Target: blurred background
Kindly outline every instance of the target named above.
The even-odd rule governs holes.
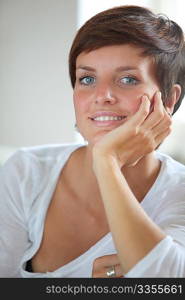
[[[77,142],[83,141],[82,137],[74,130],[75,118],[72,99],[72,92],[68,72],[68,55],[72,41],[78,28],[88,19],[98,12],[114,6],[127,4],[140,5],[147,7],[158,13],[162,13],[179,23],[185,32],[185,19],[184,14],[185,0],[140,0],[136,1],[112,0],[66,0],[0,0],[0,123],[0,166],[18,148],[46,144],[55,144]],[[185,164],[185,101],[173,118],[173,131],[161,146],[160,150],[170,155],[179,161]]]

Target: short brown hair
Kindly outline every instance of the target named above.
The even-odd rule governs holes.
[[[87,21],[78,31],[71,48],[69,56],[69,70],[72,86],[74,87],[76,79],[76,59],[81,52],[88,52],[102,47],[111,45],[132,44],[138,46],[143,49],[143,55],[150,56],[154,58],[156,66],[156,77],[163,96],[163,103],[165,104],[168,100],[172,88],[174,84],[179,84],[182,90],[180,97],[174,108],[174,112],[179,108],[185,93],[185,44],[183,31],[179,25],[173,21],[169,20],[166,16],[159,14],[155,14],[147,8],[136,6],[124,5],[126,6],[120,6],[100,12]]]

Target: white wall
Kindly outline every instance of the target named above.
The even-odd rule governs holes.
[[[86,21],[91,17],[99,12],[116,6],[125,5],[139,5],[143,6],[150,7],[151,1],[156,1],[154,0],[108,0],[95,0],[91,1],[83,0],[78,0],[79,5],[78,8],[78,27],[79,27]]]
[[[48,143],[57,143],[74,141],[75,136],[74,129],[74,114],[72,100],[72,89],[70,85],[68,73],[68,53],[71,43],[76,31],[76,20],[77,0],[0,0],[0,111],[0,144],[20,147]]]
[[[95,0],[91,1],[83,0],[78,0],[79,4],[78,9],[78,20],[77,24],[79,28],[87,19],[88,19],[95,14],[105,9],[120,5],[139,5],[147,7],[151,9],[155,12],[165,14],[170,18],[178,23],[182,28],[185,32],[185,19],[184,15],[185,7],[185,0],[141,0]],[[185,164],[185,143],[181,143],[184,139],[185,133],[185,98],[180,108],[173,117],[172,133],[167,137],[160,147],[160,151],[164,152],[170,155],[181,162]],[[80,142],[83,140],[79,134],[77,134],[77,138]]]
[[[143,0],[141,4],[139,0],[95,0],[91,1],[83,0],[0,0],[0,157],[2,150],[6,158],[14,147],[26,146],[49,143],[57,143],[79,141],[83,140],[80,135],[74,131],[74,126],[75,120],[72,99],[72,89],[69,81],[67,61],[70,47],[77,28],[89,17],[99,11],[114,5],[127,4],[135,4],[144,5],[150,7],[158,12],[165,13],[177,21],[185,29],[184,7],[185,5],[185,0]],[[181,107],[173,118],[174,120],[173,132],[162,145],[161,149],[173,156],[183,157],[183,162],[185,162],[185,147],[182,143],[185,131],[185,100]],[[9,146],[14,146],[9,150]]]

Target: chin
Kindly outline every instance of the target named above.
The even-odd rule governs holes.
[[[92,137],[92,135],[90,138],[86,138],[86,139],[88,143],[88,144],[93,146],[101,140],[106,134],[110,132],[110,130],[108,130],[100,132]]]

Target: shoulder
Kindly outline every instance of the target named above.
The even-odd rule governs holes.
[[[165,154],[157,153],[157,157],[162,161],[161,170],[159,175],[155,186],[154,193],[155,197],[152,199],[156,202],[153,210],[155,213],[157,219],[160,219],[160,222],[167,224],[181,224],[185,229],[185,166],[169,156]],[[156,204],[157,200],[157,206]]]
[[[53,158],[60,155],[66,152],[72,151],[72,150],[81,146],[81,144],[73,143],[65,143],[61,144],[51,144],[41,145],[30,147],[24,147],[19,150],[25,153],[42,159],[45,158]]]
[[[157,153],[159,154],[157,154],[162,163],[161,166],[161,170],[159,176],[158,184],[159,188],[159,191],[161,191],[161,195],[166,195],[166,197],[171,204],[173,206],[180,202],[183,203],[183,204],[185,208],[185,165],[177,161],[169,156],[165,154]]]
[[[185,219],[185,166],[167,155],[162,153],[157,152],[156,156],[161,162],[161,168],[157,178],[153,185],[151,190],[143,204],[147,206],[146,208],[149,213],[153,215],[157,219],[160,217],[173,216],[178,218],[181,214]]]
[[[67,155],[80,146],[79,144],[51,144],[47,145],[42,145],[38,146],[28,147],[21,148],[13,153],[3,166],[2,169],[4,172],[8,171],[15,170],[19,172],[19,174],[26,172],[27,169],[32,169],[36,170],[35,167],[47,166],[48,165],[53,165]]]
[[[11,155],[11,156],[3,165],[0,170],[0,175],[3,180],[4,184],[8,185],[10,189],[15,186],[20,188],[28,193],[32,192],[36,193],[40,187],[40,185],[42,182],[47,180],[47,178],[53,169],[60,163],[67,158],[68,155],[81,145],[77,144],[57,144],[45,145],[31,147],[27,147],[21,148]]]
[[[4,164],[0,169],[0,208],[4,207],[4,211],[11,213],[16,211],[19,216],[19,220],[24,215],[29,217],[32,205],[37,202],[41,193],[53,183],[54,178],[71,153],[77,148],[81,146],[77,144],[63,144],[61,145],[48,145],[23,148],[16,151]]]
[[[158,159],[162,162],[162,170],[165,175],[170,178],[170,177],[174,179],[174,183],[178,177],[179,180],[185,180],[185,165],[179,162],[168,155],[167,155],[163,153],[157,152],[156,155]]]

